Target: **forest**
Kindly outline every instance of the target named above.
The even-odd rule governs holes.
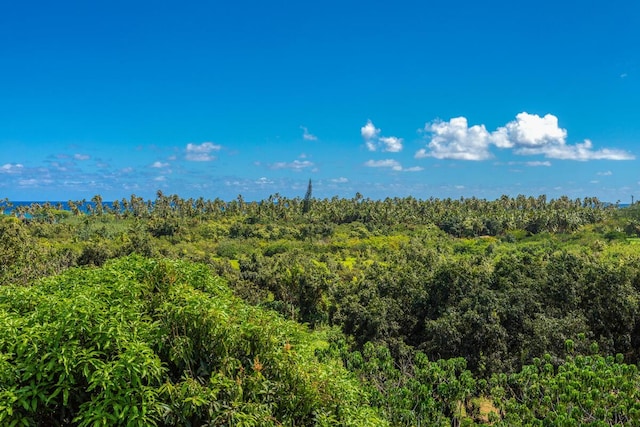
[[[135,196],[105,203],[98,194],[90,200],[15,205],[7,199],[0,201],[0,365],[0,425],[15,426],[313,426],[640,426],[640,203],[622,207],[593,198],[503,196],[495,200],[473,198],[420,200],[410,197],[372,200],[358,193],[352,198],[313,199],[310,185],[306,197],[288,198],[276,193],[263,201],[187,199],[158,192],[152,201]]]

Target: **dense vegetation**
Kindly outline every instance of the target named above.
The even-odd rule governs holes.
[[[505,196],[495,201],[475,199],[366,199],[358,194],[352,199],[312,199],[310,192],[304,199],[273,196],[261,202],[181,199],[159,193],[153,202],[135,196],[106,205],[98,195],[90,201],[69,201],[67,210],[47,204],[17,207],[0,219],[0,307],[0,419],[28,425],[98,424],[219,425],[436,425],[492,423],[498,425],[640,425],[640,378],[637,367],[640,355],[640,206],[621,208],[590,198],[579,200]]]
[[[0,347],[3,357],[1,366],[0,419],[4,426],[10,419],[22,420],[24,424],[58,425],[76,422],[80,425],[202,425],[307,425],[311,424],[370,425],[383,424],[373,411],[362,405],[365,395],[343,367],[330,361],[321,364],[314,356],[314,348],[323,345],[321,333],[310,334],[293,322],[284,320],[271,312],[250,306],[233,296],[219,278],[214,278],[201,266],[165,261],[150,261],[134,257],[108,263],[100,270],[72,270],[31,287],[4,287],[0,293]]]

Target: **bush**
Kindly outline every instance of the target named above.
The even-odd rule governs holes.
[[[205,266],[164,260],[154,261],[134,256],[108,262],[100,269],[72,269],[59,276],[43,280],[31,287],[6,286],[0,289],[0,425],[49,425],[238,425],[253,426],[298,425],[386,425],[366,404],[366,395],[355,380],[335,361],[320,363],[313,353],[323,338],[270,312],[249,305],[234,297],[221,279],[211,276]]]

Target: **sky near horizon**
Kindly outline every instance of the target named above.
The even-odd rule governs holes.
[[[360,1],[272,2],[70,1],[7,1],[0,5],[0,200],[78,200],[100,194],[105,201],[136,195],[154,199],[157,190],[183,197],[261,200],[272,194],[303,197],[311,178],[314,197],[353,197],[356,192],[371,198],[414,196],[418,198],[475,197],[493,199],[506,195],[595,196],[610,202],[640,199],[640,3],[633,0],[603,2],[553,1],[524,2],[488,1],[431,2],[419,1],[369,2]]]

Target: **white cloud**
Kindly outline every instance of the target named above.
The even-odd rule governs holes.
[[[164,176],[159,176],[155,178],[154,177],[154,181],[156,181],[161,182],[166,181],[166,177]]]
[[[318,140],[317,136],[313,135],[314,134],[309,133],[307,128],[303,126],[301,126],[301,128],[303,131],[303,139],[307,141],[316,141]]]
[[[278,162],[271,165],[271,169],[291,169],[295,171],[300,171],[306,168],[313,167],[314,163],[306,160],[302,161],[298,160],[294,160],[293,162]]]
[[[51,166],[57,170],[63,172],[67,171],[68,169],[67,167],[63,165],[58,162],[51,162]]]
[[[588,139],[583,142],[572,145],[566,145],[567,130],[559,127],[557,117],[551,114],[547,114],[543,117],[523,112],[516,116],[516,120],[508,123],[505,127],[500,128],[492,135],[496,146],[504,148],[514,148],[515,153],[521,155],[543,155],[548,158],[583,161],[592,160],[632,160],[634,156],[622,150],[614,149],[606,149],[594,150],[592,142]]]
[[[591,141],[587,139],[582,143],[578,143],[574,145],[569,145],[556,143],[537,148],[524,148],[516,150],[516,154],[529,155],[541,154],[548,158],[567,160],[585,161],[592,160],[631,160],[636,157],[624,150],[612,149],[607,149],[593,150],[593,145]]]
[[[383,160],[369,160],[363,164],[367,167],[378,168],[389,168],[394,171],[403,172],[417,172],[423,170],[423,168],[418,166],[409,168],[403,168],[401,164],[397,161],[393,159],[387,159]]]
[[[531,167],[549,167],[551,166],[551,162],[547,161],[529,161],[524,164]]]
[[[275,182],[265,177],[262,177],[255,181],[256,184],[261,185],[272,184]]]
[[[380,137],[380,142],[384,143],[384,147],[383,151],[392,152],[397,152],[401,151],[403,147],[402,142],[403,144],[403,138],[391,137]]]
[[[492,145],[504,149],[512,149],[516,155],[542,155],[547,158],[582,161],[593,160],[631,160],[635,158],[631,153],[617,149],[604,149],[594,150],[590,140],[570,145],[566,144],[567,130],[559,127],[557,117],[551,114],[543,116],[522,112],[517,115],[515,120],[489,134],[484,125],[476,125],[469,127],[466,117],[453,118],[449,122],[437,121],[425,124],[424,131],[430,135],[430,140],[426,148],[418,150],[415,155],[416,158],[434,157],[440,159],[473,160],[485,160],[493,156],[489,150]],[[542,163],[535,166],[548,166]]]
[[[392,170],[401,171],[402,167],[398,161],[391,159],[387,159],[385,160],[368,160],[364,165],[368,167],[379,168],[391,168]]]
[[[163,163],[159,161],[155,161],[151,166],[153,168],[164,168],[169,166],[169,163]]]
[[[345,177],[341,177],[337,178],[331,179],[331,182],[336,183],[347,183],[349,180]]]
[[[7,174],[19,174],[24,169],[23,165],[18,163],[14,164],[13,164],[8,163],[1,166],[0,167],[0,173]]]
[[[449,122],[441,121],[437,121],[425,124],[424,130],[432,135],[428,146],[429,150],[423,149],[419,150],[414,156],[417,158],[433,157],[439,159],[474,160],[485,160],[492,157],[488,147],[491,142],[490,135],[487,131],[484,125],[476,125],[469,128],[467,120],[465,117],[452,118]]]
[[[606,171],[604,172],[598,172],[597,175],[602,176],[610,176],[614,174],[610,171]]]
[[[18,180],[18,186],[21,187],[32,187],[49,186],[55,182],[52,179],[48,178],[31,178],[27,179],[22,179]],[[85,184],[87,184],[86,181]]]
[[[220,145],[214,144],[210,142],[205,142],[201,144],[196,144],[188,143],[186,149],[186,159],[190,161],[212,161],[217,158],[211,153],[218,151],[222,148]]]
[[[534,148],[542,147],[552,144],[565,144],[565,140],[568,132],[558,126],[558,120],[556,116],[548,114],[543,117],[533,114],[522,112],[517,115],[515,120],[500,128],[492,135],[493,143],[500,148],[511,148],[515,146],[519,148]]]
[[[367,140],[365,141],[367,149],[370,151],[376,151],[377,149],[377,147],[374,141],[372,140]]]
[[[74,159],[76,160],[83,161],[91,159],[89,155],[77,153],[78,154],[74,154]]]
[[[516,161],[511,161],[507,163],[507,164],[511,166],[523,165],[531,167],[549,167],[552,165],[551,162],[547,161],[528,161],[524,162]],[[496,163],[496,165],[500,165],[500,163]]]
[[[400,152],[403,147],[403,139],[394,136],[388,137],[380,136],[381,130],[375,127],[371,120],[368,120],[367,124],[361,128],[361,135],[365,141],[366,146],[369,151],[377,151],[380,147],[383,152]]]
[[[408,172],[418,172],[423,170],[425,169],[419,166],[413,166],[415,167],[404,168],[403,171]]]
[[[366,140],[370,140],[374,139],[378,137],[380,133],[380,129],[375,128],[371,120],[368,120],[367,124],[361,128],[361,133],[362,137]]]

